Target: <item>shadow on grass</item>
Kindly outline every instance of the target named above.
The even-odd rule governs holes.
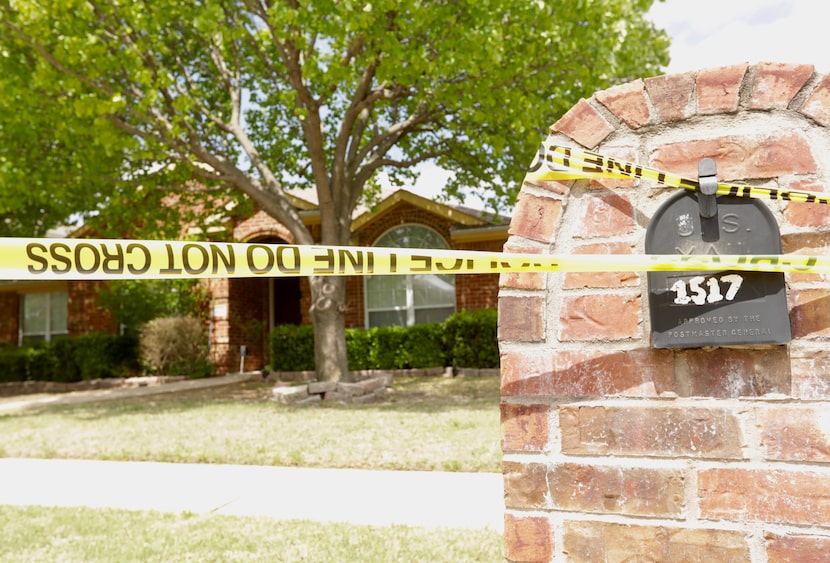
[[[483,379],[477,382],[427,381],[399,381],[385,403],[357,405],[284,406],[270,399],[272,384],[261,382],[230,386],[206,395],[205,390],[140,396],[136,398],[69,405],[56,405],[0,415],[0,434],[4,435],[0,456],[17,457],[70,458],[187,463],[217,463],[314,467],[442,471],[499,472],[501,464],[498,381]]]
[[[89,401],[67,404],[36,404],[19,411],[0,413],[0,417],[35,417],[47,414],[57,414],[85,420],[92,420],[133,414],[146,416],[155,414],[162,415],[181,414],[210,407],[226,406],[236,408],[265,409],[298,416],[311,415],[318,410],[430,413],[454,411],[499,409],[499,378],[486,377],[466,378],[408,377],[395,380],[386,398],[361,404],[349,404],[341,402],[325,402],[303,405],[286,405],[278,403],[271,398],[274,382],[250,381],[232,385],[193,390],[169,392],[126,398],[109,399],[105,395]]]

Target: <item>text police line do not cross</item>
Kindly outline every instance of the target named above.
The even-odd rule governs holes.
[[[266,244],[98,239],[46,239],[0,238],[0,280],[46,279],[103,279],[241,277],[420,274],[470,274],[524,272],[565,272],[729,270],[830,273],[830,257],[792,255],[553,255],[454,250]]]

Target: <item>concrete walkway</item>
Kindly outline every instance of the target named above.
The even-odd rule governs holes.
[[[503,529],[503,484],[501,474],[405,471],[382,471],[225,465],[0,458],[0,504],[19,505],[109,507],[123,509],[267,516],[279,519],[306,519],[318,521],[339,521],[376,525],[403,524],[408,525]]]
[[[141,386],[68,392],[64,393],[42,393],[5,397],[0,397],[0,413],[16,411],[34,407],[58,404],[65,405],[124,399],[134,397],[201,389],[220,386],[231,385],[251,380],[257,380],[263,378],[259,372],[245,372],[216,377],[175,381],[167,383]]]

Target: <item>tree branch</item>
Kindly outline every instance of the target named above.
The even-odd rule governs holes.
[[[242,24],[240,27],[244,32],[249,44],[256,55],[259,61],[270,76],[273,81],[277,82],[279,81],[288,82],[288,77],[271,63],[271,59],[263,52],[256,38],[250,31],[247,25]],[[252,0],[244,0],[244,4],[248,7],[257,18],[264,22],[267,20],[267,11],[263,12],[259,11],[262,7],[258,3]]]
[[[101,92],[110,96],[114,94],[113,90],[105,84],[96,82],[87,76],[77,72],[66,66],[56,59],[52,53],[42,44],[13,24],[8,16],[8,12],[4,6],[7,17],[2,20],[3,24],[25,43],[35,50],[49,65],[59,72],[75,79],[96,91]]]
[[[434,117],[440,113],[438,108],[428,109],[428,102],[425,101],[420,103],[418,107],[414,113],[405,119],[393,124],[384,131],[368,141],[359,153],[355,160],[358,162],[368,161],[373,154],[379,157],[383,156],[397,143],[406,135],[416,130],[418,126],[431,121]]]
[[[362,186],[377,170],[383,167],[391,167],[403,169],[407,168],[411,168],[421,163],[444,155],[448,153],[448,148],[443,150],[429,151],[415,157],[404,160],[400,160],[381,158],[372,160],[362,167],[356,176],[355,183],[361,183]]]

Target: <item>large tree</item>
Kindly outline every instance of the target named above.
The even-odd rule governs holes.
[[[118,175],[106,190],[100,182],[63,182],[60,175],[40,174],[76,196],[65,198],[79,210],[95,195],[98,211],[111,215],[138,210],[156,188],[231,189],[230,193],[253,202],[287,227],[298,244],[349,245],[351,216],[360,199],[377,189],[377,173],[383,168],[395,183],[410,181],[419,164],[428,161],[456,173],[445,189],[449,197],[463,198],[465,190],[477,190],[495,206],[509,204],[546,127],[577,100],[611,84],[655,74],[667,63],[668,39],[645,18],[653,0],[359,0],[0,0],[0,68],[1,92],[17,92],[13,106],[19,117],[44,112],[67,143],[53,141],[43,118],[35,140],[22,119],[0,119],[0,134],[7,147],[35,147],[69,163],[81,179],[87,163],[96,178]],[[317,373],[323,379],[348,379],[344,334],[344,279],[311,278]],[[315,189],[321,218],[321,235],[316,241],[291,202],[290,190]],[[26,185],[24,169],[33,162],[12,156],[7,161],[17,176],[0,169],[0,193],[15,194]],[[89,152],[97,151],[108,159],[91,166]]]

